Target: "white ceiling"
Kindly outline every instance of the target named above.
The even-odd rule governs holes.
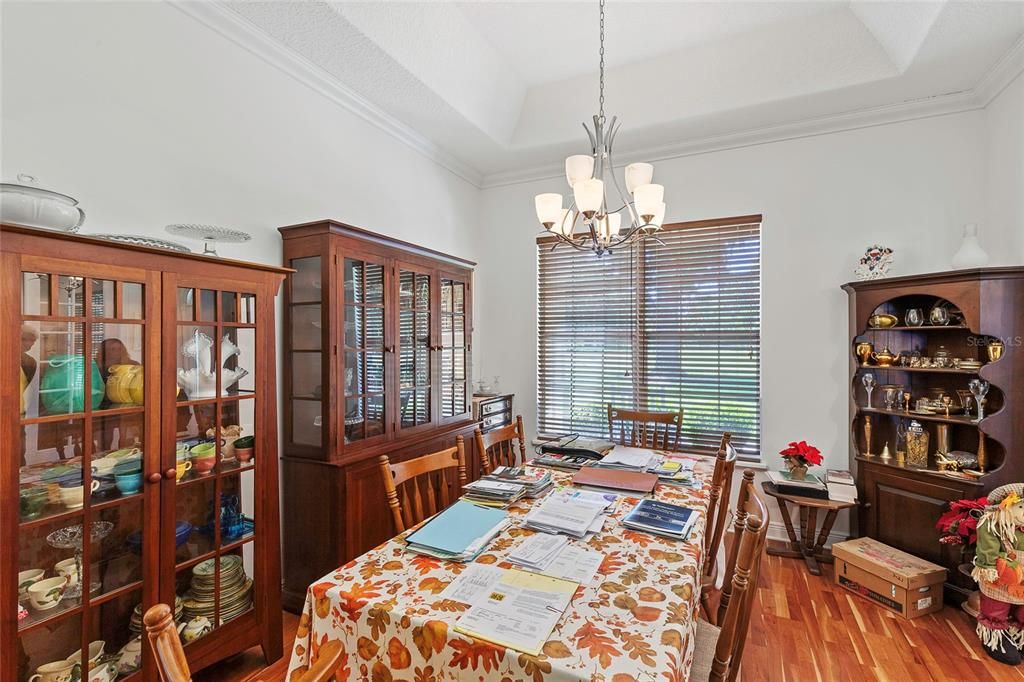
[[[1024,69],[1024,2],[835,2],[636,2],[608,0],[606,36],[606,112],[624,123],[616,145],[620,161],[759,139],[765,132],[820,128],[885,115],[914,115],[979,105],[979,91]],[[217,10],[244,25],[250,48],[257,33],[264,49],[294,59],[288,69],[302,68],[342,90],[404,138],[433,153],[475,181],[487,184],[553,170],[565,155],[588,150],[581,124],[597,110],[597,2],[326,2],[319,0],[230,0]]]

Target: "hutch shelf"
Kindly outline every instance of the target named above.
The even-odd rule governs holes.
[[[42,665],[72,659],[97,674],[112,665],[121,680],[154,682],[159,678],[148,646],[140,638],[142,613],[156,602],[175,604],[190,668],[196,670],[258,644],[270,663],[282,655],[281,628],[274,299],[288,270],[3,224],[0,314],[0,440],[7,448],[0,464],[0,643],[0,679],[24,682]]]
[[[301,611],[307,588],[317,578],[395,535],[376,458],[384,453],[396,462],[453,446],[458,436],[463,436],[471,479],[481,474],[472,434],[477,425],[471,407],[472,279],[474,263],[333,221],[324,221],[279,228],[284,242],[284,263],[294,270],[285,285],[283,482],[284,604],[290,610]]]
[[[1024,314],[1024,268],[1008,267],[945,272],[850,283],[843,286],[849,297],[851,468],[855,471],[861,500],[856,531],[949,568],[947,598],[959,602],[973,589],[973,583],[957,569],[965,558],[957,546],[940,545],[935,524],[951,500],[980,497],[1001,484],[1024,480],[1024,403],[1019,388],[1024,380]],[[987,386],[981,419],[971,383],[980,381]],[[917,458],[908,449],[907,430],[916,444],[927,438],[927,450],[916,448]],[[883,314],[896,318],[887,329],[871,325]],[[949,459],[966,461],[965,472],[948,470]],[[869,401],[865,380],[875,382]],[[933,322],[932,311],[938,307],[937,323]],[[890,458],[881,457],[887,447]]]

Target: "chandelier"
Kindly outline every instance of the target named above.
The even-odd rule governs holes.
[[[619,125],[616,116],[607,121],[604,112],[604,68],[605,0],[600,0],[599,113],[593,117],[593,130],[583,123],[591,144],[591,154],[569,156],[565,162],[566,179],[573,193],[570,208],[564,208],[562,194],[546,193],[535,195],[535,206],[538,220],[548,232],[558,239],[556,246],[563,243],[581,251],[591,250],[601,257],[621,246],[627,246],[653,235],[660,229],[665,215],[664,186],[652,183],[654,169],[650,163],[634,163],[626,166],[624,172],[625,194],[614,174],[612,147]],[[618,196],[609,208],[608,186],[609,181]],[[577,221],[585,229],[577,234]]]

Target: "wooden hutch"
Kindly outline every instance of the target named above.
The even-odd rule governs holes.
[[[307,588],[314,580],[395,535],[376,459],[383,453],[398,461],[453,446],[457,436],[464,436],[470,478],[481,475],[472,435],[478,423],[472,417],[470,372],[472,345],[472,276],[475,263],[333,221],[324,221],[280,228],[284,243],[284,263],[295,270],[285,285],[283,476],[284,605],[291,611],[301,610]]]
[[[948,567],[947,596],[957,601],[973,589],[973,582],[957,569],[963,559],[959,546],[940,545],[935,524],[951,500],[980,497],[1000,485],[1024,480],[1024,394],[1024,351],[1024,267],[999,267],[917,275],[849,283],[842,287],[849,293],[851,468],[855,470],[860,496],[859,533]],[[928,465],[924,469],[896,459],[903,432],[913,419],[929,434]],[[951,452],[981,455],[984,473],[978,477],[939,470],[936,452],[942,436],[947,436]],[[976,401],[969,399],[970,413],[963,409],[969,385],[974,378],[989,382],[983,418],[978,421]],[[887,349],[902,357],[889,367],[880,366],[877,359],[857,357],[858,343],[869,342],[877,354]],[[949,416],[943,408],[917,410],[921,397],[941,400],[943,394],[952,399]],[[885,406],[885,385],[910,393],[909,409],[902,396],[890,409]],[[863,377],[871,372],[876,382],[869,408]],[[935,321],[929,312],[937,306],[945,308],[949,319]],[[892,315],[895,320],[870,320],[875,315]],[[886,460],[879,457],[886,444],[892,457]],[[1002,347],[990,357],[988,346]],[[879,328],[879,322],[893,326]]]
[[[101,661],[115,660],[122,680],[158,680],[149,646],[140,638],[142,613],[156,602],[175,604],[179,624],[197,618],[184,649],[193,672],[258,644],[270,663],[282,656],[275,348],[275,300],[285,269],[5,224],[0,227],[3,296],[0,300],[0,440],[5,448],[0,471],[0,659],[0,679],[24,682],[43,664],[102,649]],[[60,583],[63,575],[71,578],[49,601],[39,602],[29,584],[39,579]],[[249,451],[233,450],[238,436],[253,436]]]

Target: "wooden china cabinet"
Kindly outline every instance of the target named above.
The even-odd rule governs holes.
[[[148,645],[139,637],[142,613],[157,601],[176,605],[176,619],[182,624],[190,667],[196,670],[258,644],[270,662],[282,656],[281,629],[274,300],[287,270],[5,224],[0,227],[2,274],[0,309],[0,440],[5,447],[0,474],[0,679],[24,682],[42,666],[85,656],[94,674],[111,665],[119,680],[158,680]]]
[[[860,492],[859,533],[948,567],[947,597],[958,601],[974,588],[972,581],[957,569],[964,560],[958,545],[940,545],[935,524],[951,500],[980,497],[1001,484],[1024,481],[1024,416],[1024,267],[1002,267],[945,272],[850,283],[843,286],[849,295],[851,462]],[[901,462],[896,454],[907,450],[905,433],[916,422],[928,437],[927,466],[913,466],[909,459]],[[939,470],[944,448],[957,457],[979,457],[981,476]],[[987,382],[983,418],[979,420],[977,404],[969,390],[972,380]],[[869,406],[864,380],[867,373],[876,379]],[[875,355],[857,357],[858,344],[869,344]],[[949,414],[942,402],[942,396],[949,397]],[[886,405],[886,388],[891,388],[890,405]],[[892,458],[880,457],[886,445]],[[891,397],[898,392],[901,398],[893,404]],[[885,350],[899,357],[891,361]],[[931,316],[936,307],[946,311]]]
[[[470,373],[472,344],[472,262],[333,221],[282,227],[285,266],[294,269],[285,286],[283,482],[284,605],[291,610],[299,611],[312,581],[395,535],[376,459],[383,453],[398,461],[454,446],[457,435],[464,436],[471,478],[481,475],[471,436],[478,423],[472,418]]]

